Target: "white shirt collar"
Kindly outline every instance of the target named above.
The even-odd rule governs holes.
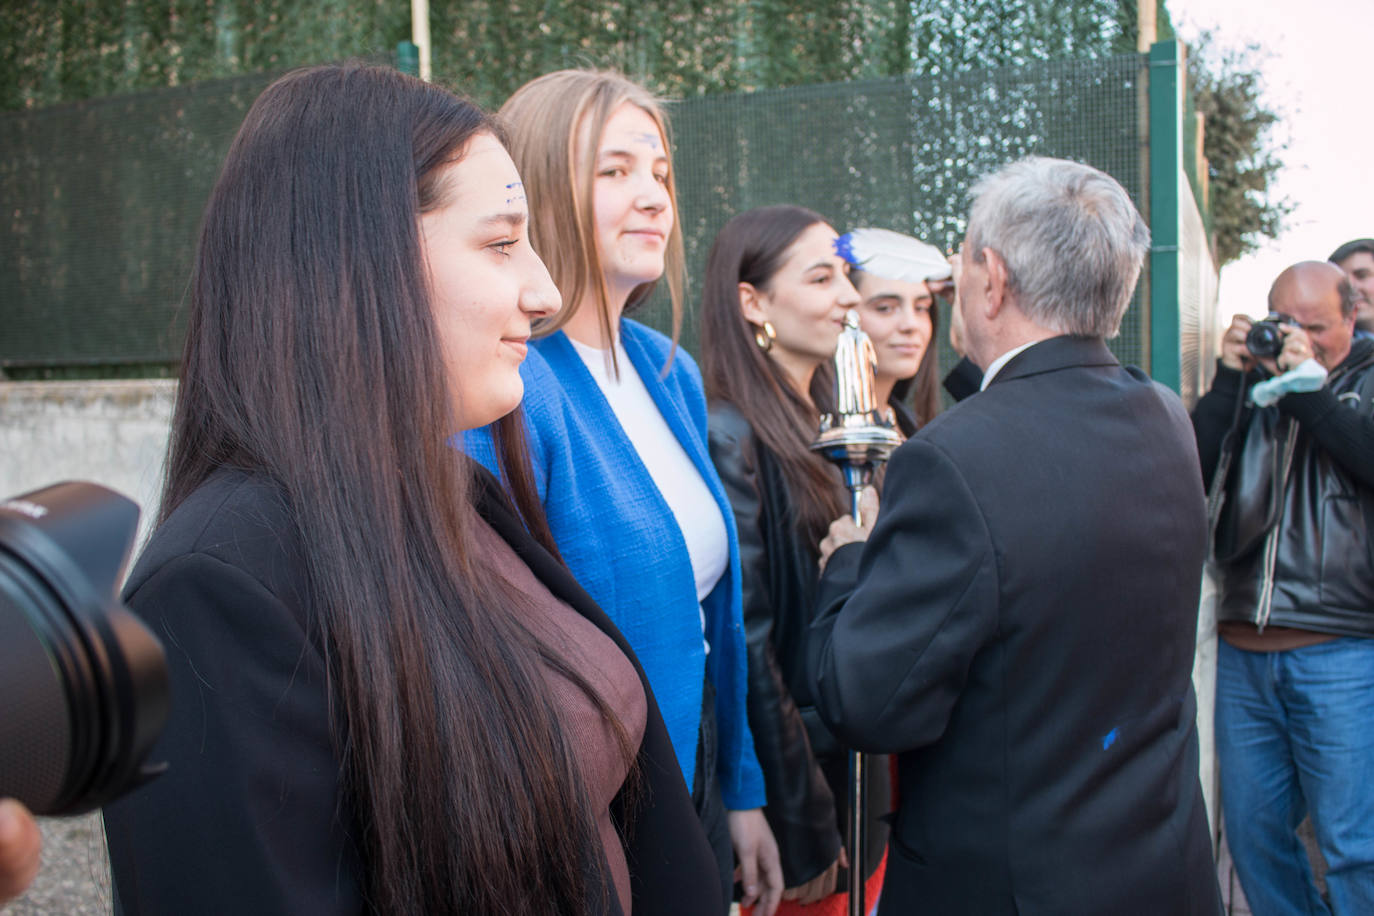
[[[1014,357],[1040,341],[1031,340],[1004,353],[993,361],[984,373],[981,385],[980,391],[985,390],[1004,366]]]

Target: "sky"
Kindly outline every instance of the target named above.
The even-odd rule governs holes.
[[[1218,46],[1235,48],[1253,42],[1262,47],[1254,59],[1264,77],[1264,99],[1282,118],[1273,135],[1291,144],[1279,157],[1286,163],[1277,180],[1276,192],[1296,205],[1283,234],[1221,270],[1217,312],[1223,327],[1234,313],[1264,316],[1268,288],[1281,269],[1300,260],[1324,260],[1338,245],[1355,238],[1374,237],[1374,31],[1374,0],[1169,0],[1170,15],[1185,43],[1201,29],[1211,28]]]

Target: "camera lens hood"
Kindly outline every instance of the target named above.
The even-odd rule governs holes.
[[[143,764],[166,722],[170,699],[164,652],[156,637],[117,600],[117,589],[135,537],[139,508],[127,498],[92,483],[66,482],[0,502],[0,697],[0,796],[17,798],[39,815],[75,814],[95,809],[161,771]]]

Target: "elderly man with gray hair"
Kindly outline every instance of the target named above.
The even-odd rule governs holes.
[[[893,453],[873,527],[838,519],[821,548],[827,559],[807,656],[820,716],[844,743],[867,752],[897,754],[900,804],[892,828],[879,914],[1217,914],[1221,908],[1200,784],[1191,673],[1206,521],[1198,458],[1187,413],[1175,395],[1117,360],[1104,341],[1117,333],[1148,248],[1149,232],[1121,185],[1095,168],[1060,160],[1033,157],[1010,165],[976,184],[958,283],[968,354],[984,371],[982,391],[935,418]]]

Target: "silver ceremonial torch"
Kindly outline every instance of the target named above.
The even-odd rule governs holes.
[[[855,524],[861,524],[860,499],[864,489],[870,485],[875,471],[903,440],[886,417],[876,399],[874,374],[876,358],[871,340],[860,328],[857,314],[852,310],[846,314],[845,328],[840,335],[835,359],[836,381],[836,413],[822,415],[819,433],[811,448],[838,466],[851,497],[851,513]],[[866,820],[864,789],[865,755],[852,750],[849,755],[847,850],[849,859],[848,886],[850,916],[865,916],[864,888]]]

